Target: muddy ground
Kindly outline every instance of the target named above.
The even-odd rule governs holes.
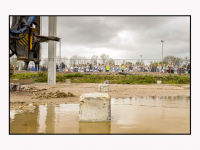
[[[22,85],[22,88],[26,89],[32,87],[36,88],[37,89],[45,89],[43,90],[34,90],[31,92],[27,90],[13,92],[12,90],[10,93],[10,103],[13,104],[19,103],[22,104],[36,103],[37,104],[50,104],[71,103],[79,103],[79,98],[82,94],[87,93],[94,92],[98,92],[98,85],[100,84],[90,83],[74,83],[70,84],[62,83],[58,83],[55,85],[49,85],[46,83],[35,83],[27,85]],[[186,96],[190,96],[190,85],[170,85],[164,84],[160,85],[156,84],[146,85],[138,85],[116,84],[110,84],[109,86],[109,90],[111,91],[107,92],[114,98],[122,98],[137,96],[176,96],[181,95]],[[66,93],[70,92],[76,96],[74,97],[57,98],[41,99],[35,99],[33,95],[37,93],[44,92],[42,93],[47,92],[46,93],[50,92],[57,93],[55,92],[59,90],[60,92],[64,92]]]

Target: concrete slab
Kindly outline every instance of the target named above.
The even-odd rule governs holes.
[[[68,84],[71,84],[71,79],[67,79],[64,81]]]
[[[14,90],[20,90],[21,88],[21,84],[19,83],[10,83],[10,90],[16,91]]]
[[[110,84],[110,80],[107,80],[102,83],[104,84]]]
[[[99,86],[98,91],[101,92],[109,92],[109,85],[107,84],[99,84]]]
[[[162,84],[162,81],[157,81],[157,84]]]

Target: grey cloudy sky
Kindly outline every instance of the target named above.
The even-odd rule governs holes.
[[[105,17],[99,17],[95,16],[91,17],[73,17],[70,16],[66,17],[57,17],[57,36],[62,39],[61,52],[62,57],[70,58],[74,55],[84,56],[90,59],[92,55],[96,55],[100,56],[103,52],[108,55],[114,59],[140,59],[140,54],[145,59],[162,59],[162,48],[161,39],[165,40],[164,45],[164,56],[171,55],[178,57],[184,57],[190,55],[190,17],[139,17],[133,16],[121,17],[117,16]],[[42,17],[42,35],[48,35],[48,17]],[[42,47],[42,58],[48,58],[48,48],[47,43],[44,43]],[[57,44],[58,50],[59,48],[59,44]]]

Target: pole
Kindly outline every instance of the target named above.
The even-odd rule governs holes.
[[[54,41],[49,41],[48,44],[48,85],[55,85],[56,83],[56,42]],[[49,16],[49,23],[48,21],[49,25],[49,36],[57,36],[57,17],[53,16]]]
[[[163,44],[164,40],[161,40],[162,44],[162,66],[163,64]]]
[[[59,54],[59,64],[61,64],[61,41],[60,39],[60,43]],[[59,72],[61,69],[60,67]]]
[[[163,41],[162,43],[162,62],[163,60]]]

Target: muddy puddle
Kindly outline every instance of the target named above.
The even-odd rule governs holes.
[[[178,134],[190,134],[190,98],[185,96],[172,96],[166,97],[141,97],[119,98],[118,99],[112,98],[111,104],[111,122],[91,123],[86,123],[78,122],[79,116],[79,104],[70,104],[48,105],[30,105],[27,110],[13,109],[10,110],[10,133],[27,134],[35,133],[40,134],[55,134],[92,134],[90,133],[99,134],[124,134],[122,133],[129,134]]]

